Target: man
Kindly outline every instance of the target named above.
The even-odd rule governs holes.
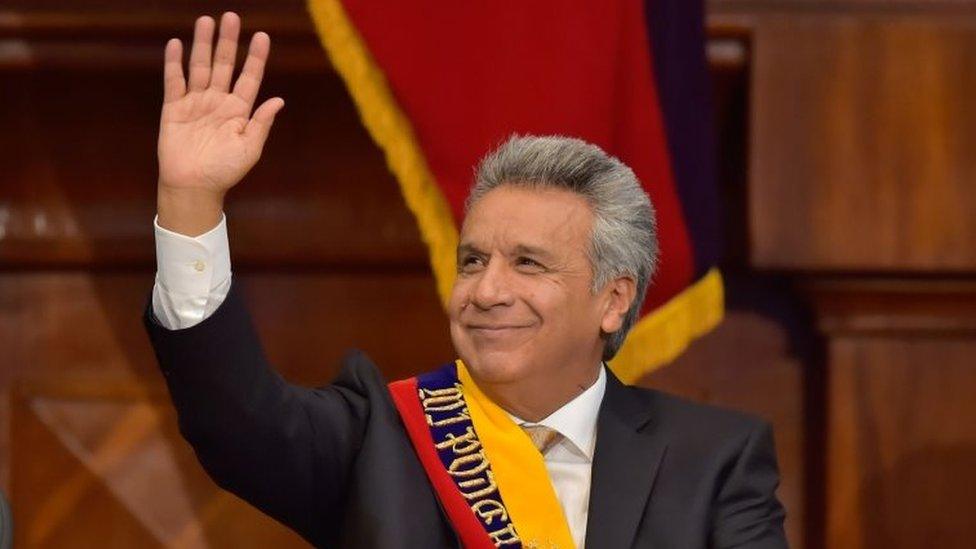
[[[427,374],[388,385],[363,354],[349,354],[337,379],[328,387],[309,389],[288,384],[267,365],[238,290],[232,283],[223,209],[224,194],[256,163],[282,99],[268,99],[251,114],[270,46],[267,34],[255,33],[240,78],[230,87],[241,20],[225,12],[212,61],[213,19],[198,18],[186,81],[179,40],[170,40],[165,53],[165,96],[160,130],[157,235],[158,273],[146,324],[178,413],[181,430],[214,480],[290,527],[314,545],[369,547],[784,547],[783,511],[775,495],[778,478],[769,425],[743,415],[700,406],[655,391],[623,386],[606,367],[636,319],[654,267],[657,246],[651,205],[631,170],[593,145],[565,137],[513,137],[480,163],[458,246],[458,274],[448,308],[452,338],[459,360]]]

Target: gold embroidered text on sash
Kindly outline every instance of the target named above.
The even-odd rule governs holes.
[[[498,491],[498,486],[490,469],[490,465],[475,431],[464,399],[463,388],[459,382],[452,387],[436,389],[418,388],[418,393],[428,426],[435,428],[454,427],[454,432],[445,432],[441,429],[431,429],[434,444],[448,473],[454,478],[460,492],[469,503],[472,511],[485,527],[490,539],[496,546],[517,545],[521,543]]]

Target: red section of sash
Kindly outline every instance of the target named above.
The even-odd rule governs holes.
[[[465,548],[491,549],[495,547],[443,465],[438,455],[418,397],[417,381],[415,377],[390,383],[388,387],[396,407],[402,419],[415,450],[434,488],[435,492]]]

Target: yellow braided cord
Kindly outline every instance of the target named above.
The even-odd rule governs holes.
[[[639,321],[629,334],[623,346],[609,365],[616,375],[625,383],[632,384],[650,372],[678,357],[692,341],[708,332],[721,322],[724,312],[724,291],[721,273],[717,268],[713,268],[697,282]]]
[[[417,220],[421,236],[427,245],[439,295],[443,303],[447,303],[456,273],[455,263],[458,234],[449,206],[427,165],[425,157],[417,141],[409,120],[400,109],[382,71],[377,65],[339,0],[308,0],[308,7],[321,42],[331,62],[346,84],[366,129],[384,152],[390,170],[398,181],[405,201]]]

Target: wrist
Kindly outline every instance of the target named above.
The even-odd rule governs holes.
[[[221,220],[224,203],[224,193],[203,189],[173,188],[160,183],[157,190],[157,212],[159,225],[168,230],[191,237],[195,237],[205,233],[217,226]]]

